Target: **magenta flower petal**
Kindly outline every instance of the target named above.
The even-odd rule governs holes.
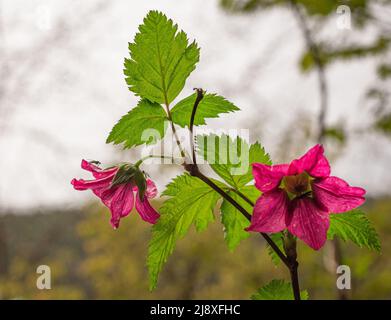
[[[152,198],[156,197],[157,193],[158,193],[157,188],[155,184],[151,179],[147,179],[147,188],[145,194],[148,198]]]
[[[114,228],[118,228],[120,219],[126,216],[130,213],[133,208],[134,204],[134,196],[131,184],[123,184],[116,187],[107,189],[101,193],[100,197],[103,203],[110,209],[111,213],[111,223]]]
[[[288,198],[285,191],[278,189],[273,191],[265,193],[258,199],[255,205],[251,221],[251,225],[244,230],[249,231],[253,231],[260,232],[275,233],[284,230],[286,227],[286,219],[288,212]]]
[[[255,181],[255,185],[261,192],[266,192],[270,191],[279,186],[281,179],[287,174],[288,166],[284,164],[269,166],[271,165],[266,165],[259,163],[254,163],[252,166],[252,171]]]
[[[92,173],[95,178],[103,178],[113,173],[118,171],[118,167],[115,167],[104,170],[100,168],[96,165],[83,159],[81,163],[81,168],[88,171]]]
[[[160,216],[158,212],[151,206],[148,200],[148,198],[146,195],[142,201],[141,200],[138,193],[136,195],[136,201],[135,206],[137,211],[140,215],[143,220],[152,224],[155,224],[157,220]]]
[[[317,144],[313,147],[305,154],[300,158],[292,161],[289,167],[288,171],[288,175],[296,175],[301,173],[305,171],[310,175],[317,178],[324,177],[328,177],[330,174],[330,167],[329,163],[327,159],[324,155],[324,149],[322,145]]]
[[[317,201],[327,208],[332,213],[340,213],[348,211],[353,209],[359,206],[365,202],[365,198],[364,196],[366,192],[363,188],[355,187],[351,187],[347,182],[337,177],[331,176],[324,179],[315,180],[312,185],[314,197]]]
[[[318,205],[310,198],[295,199],[291,204],[291,217],[288,225],[288,229],[291,233],[299,238],[309,245],[312,249],[318,250],[323,246],[327,239],[327,232],[330,223],[328,212]]]
[[[94,180],[74,179],[70,182],[76,190],[83,190],[92,189],[90,190],[105,188],[109,187],[113,178],[115,174],[115,173],[110,174],[112,175],[108,175],[102,178]]]
[[[104,205],[108,207],[111,212],[111,223],[114,228],[119,228],[120,219],[128,215],[132,210],[135,204],[134,192],[137,192],[136,208],[143,220],[154,224],[160,216],[156,210],[149,203],[148,199],[157,196],[157,189],[155,183],[149,179],[146,180],[146,188],[143,201],[139,198],[138,189],[131,177],[119,185],[113,186],[112,183],[119,169],[119,166],[103,169],[91,162],[89,162],[83,159],[81,163],[82,168],[92,173],[95,179],[95,180],[74,179],[70,182],[76,190],[92,190],[94,194],[100,198]],[[129,167],[129,169],[139,169],[135,167]]]

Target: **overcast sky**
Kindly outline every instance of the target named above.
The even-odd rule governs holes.
[[[276,163],[283,135],[300,124],[300,116],[305,114],[310,120],[316,119],[319,106],[319,96],[315,74],[303,75],[298,68],[298,59],[302,51],[302,38],[292,14],[288,10],[278,9],[250,15],[229,15],[219,8],[217,1],[188,0],[184,1],[67,1],[63,0],[31,1],[0,0],[0,62],[1,66],[0,109],[0,164],[1,168],[0,189],[0,201],[2,209],[27,209],[31,207],[62,206],[79,206],[92,197],[91,193],[74,192],[69,182],[74,177],[89,177],[80,168],[81,158],[98,159],[103,163],[114,160],[129,161],[131,154],[119,152],[119,148],[104,143],[111,128],[118,119],[137,103],[137,99],[128,90],[122,73],[124,57],[128,56],[127,43],[132,40],[139,24],[150,9],[161,10],[187,32],[190,39],[196,39],[201,48],[200,62],[188,81],[182,98],[198,87],[220,94],[236,104],[243,111],[208,122],[215,128],[250,128],[251,140],[259,138]],[[333,156],[333,173],[357,185],[365,187],[371,195],[390,194],[391,176],[388,168],[391,157],[390,140],[379,135],[351,137],[347,147],[335,158],[335,145],[330,145],[326,152]],[[330,110],[326,121],[330,124],[342,123],[348,128],[354,130],[367,126],[371,111],[363,99],[365,91],[374,80],[374,61],[367,59],[349,63],[337,63],[328,69],[327,78],[330,88]],[[371,39],[371,30],[364,32],[338,30],[334,22],[326,28],[326,35],[342,39],[350,37]],[[155,166],[147,168],[161,190],[168,180],[168,174]],[[299,147],[302,151],[312,143]]]

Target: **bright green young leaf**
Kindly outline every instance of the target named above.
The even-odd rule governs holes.
[[[158,103],[153,103],[146,99],[142,99],[135,108],[134,108],[127,114],[120,119],[118,123],[114,126],[105,143],[112,143],[117,144],[124,143],[124,148],[129,148],[146,143],[149,144],[158,142],[156,140],[163,138],[166,130],[166,122],[167,118],[164,109]]]
[[[214,94],[205,94],[204,97],[199,104],[197,108],[197,112],[194,121],[194,125],[206,125],[205,118],[216,118],[222,113],[227,113],[236,111],[240,109],[233,104],[222,97]],[[189,126],[191,115],[196,98],[197,94],[193,94],[188,97],[184,99],[177,103],[171,111],[172,117],[173,122],[181,126],[182,127]]]
[[[161,216],[156,224],[152,227],[152,238],[150,242],[149,247],[147,262],[150,278],[150,290],[155,288],[159,274],[164,264],[174,249],[176,241],[185,235],[193,223],[198,231],[202,231],[207,227],[208,223],[214,220],[214,216],[213,211],[220,196],[216,192],[203,182],[197,178],[184,174],[175,178],[167,187],[163,194],[170,197],[159,209]]]
[[[278,280],[274,279],[269,283],[261,288],[253,295],[251,297],[252,300],[294,300],[294,297],[292,289],[291,284],[286,282],[283,280]],[[308,293],[305,289],[300,292],[301,300],[308,300]]]
[[[178,32],[178,27],[162,13],[155,11],[150,11],[144,20],[143,24],[139,26],[139,31],[136,35],[133,43],[129,43],[130,59],[125,59],[125,67],[124,71],[129,89],[137,95],[155,102],[167,105],[173,101],[182,90],[189,75],[195,68],[196,63],[199,61],[199,49],[194,41],[189,45],[186,34],[182,31]]]
[[[251,164],[257,162],[267,164],[271,164],[269,156],[258,142],[249,146],[246,141],[238,137],[234,139],[226,135],[219,136],[213,134],[206,136],[197,136],[197,142],[198,152],[210,165],[213,170],[230,185],[237,189],[245,185],[253,179]]]
[[[240,241],[245,239],[249,237],[250,233],[244,230],[250,223],[244,215],[236,209],[231,203],[224,199],[221,206],[222,222],[224,226],[225,236],[225,240],[229,249],[233,250],[239,245]],[[244,186],[238,190],[241,194],[248,198],[251,202],[255,203],[255,202],[261,193],[258,189],[253,186]],[[253,210],[253,206],[251,205],[239,195],[233,191],[229,191],[228,194],[251,214]]]
[[[345,213],[335,214],[330,214],[330,227],[328,231],[328,239],[333,239],[336,235],[340,238],[345,241],[350,240],[354,243],[360,247],[365,247],[379,252],[381,250],[381,246],[379,238],[377,233],[372,224],[365,214],[365,213],[360,210],[356,209]]]

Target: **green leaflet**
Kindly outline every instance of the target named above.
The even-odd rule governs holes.
[[[196,115],[194,121],[194,125],[205,125],[205,118],[216,118],[222,113],[227,113],[236,111],[240,109],[233,104],[222,97],[215,94],[205,94],[198,106]],[[171,111],[172,117],[173,122],[181,126],[182,127],[189,126],[191,115],[196,98],[197,94],[193,94],[188,97],[184,99],[177,103]]]
[[[195,68],[196,63],[199,61],[199,49],[194,41],[189,46],[186,34],[182,31],[178,32],[178,27],[162,13],[157,11],[150,11],[144,19],[143,24],[139,26],[139,31],[136,35],[133,43],[129,43],[130,59],[125,59],[125,67],[124,72],[129,89],[137,95],[155,102],[162,104],[169,104],[174,100],[184,87],[186,79]]]
[[[244,215],[236,209],[231,203],[224,199],[221,206],[222,220],[224,227],[225,232],[224,237],[228,247],[231,251],[235,249],[239,244],[243,240],[249,237],[250,233],[244,230],[250,223]],[[253,186],[245,186],[238,190],[255,204],[256,199],[260,196],[261,192]],[[232,191],[228,191],[229,195],[243,207],[252,215],[253,207],[236,193]]]
[[[173,252],[176,241],[185,235],[193,223],[198,231],[202,231],[207,227],[208,223],[214,220],[214,216],[213,212],[220,195],[199,179],[186,174],[184,174],[175,178],[167,187],[162,195],[170,196],[159,209],[161,216],[156,224],[152,227],[152,238],[150,242],[149,247],[147,262],[150,278],[150,290],[156,287],[158,276],[169,256]],[[221,183],[215,181],[220,187]]]
[[[269,283],[261,288],[253,295],[251,297],[252,300],[294,300],[292,288],[290,283],[288,283],[283,280],[278,280],[274,279]],[[300,293],[302,300],[308,300],[308,293],[306,290],[302,290]]]
[[[327,234],[328,239],[333,239],[336,235],[340,238],[345,241],[350,240],[354,243],[360,247],[366,247],[373,250],[380,252],[381,246],[378,235],[372,224],[365,214],[365,213],[358,209],[344,213],[334,214],[330,214],[330,227]]]
[[[213,170],[230,185],[237,189],[245,185],[253,179],[251,164],[256,162],[258,163],[271,164],[269,156],[258,142],[249,146],[246,141],[239,137],[233,139],[226,135],[218,136],[213,134],[196,137],[197,142],[198,152],[210,165]]]
[[[135,108],[134,108],[127,114],[121,118],[111,131],[105,143],[113,142],[115,144],[124,143],[124,148],[129,148],[146,143],[149,144],[158,142],[156,140],[163,138],[165,134],[167,116],[160,104],[153,103],[146,99],[142,99]]]

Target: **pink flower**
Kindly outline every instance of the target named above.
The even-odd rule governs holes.
[[[153,181],[149,179],[146,180],[146,190],[144,196],[141,198],[138,187],[131,180],[125,183],[114,185],[112,183],[120,167],[112,167],[104,170],[90,162],[82,159],[81,167],[86,170],[92,173],[94,180],[73,179],[71,183],[77,191],[91,189],[111,211],[111,223],[114,228],[118,228],[120,219],[126,216],[130,213],[134,206],[144,221],[154,224],[160,216],[154,208],[150,204],[148,199],[155,197],[157,193],[157,189]],[[136,192],[136,196],[134,196],[134,192]]]
[[[315,250],[321,249],[327,239],[327,232],[330,222],[329,213],[342,213],[353,209],[364,203],[366,190],[358,187],[352,187],[346,182],[338,177],[330,176],[330,166],[324,154],[324,148],[320,145],[315,145],[304,155],[288,164],[270,166],[258,163],[253,163],[253,175],[255,179],[255,186],[264,193],[257,201],[254,208],[251,224],[246,230],[251,231],[269,233],[277,233],[287,228],[289,232],[301,239]]]

